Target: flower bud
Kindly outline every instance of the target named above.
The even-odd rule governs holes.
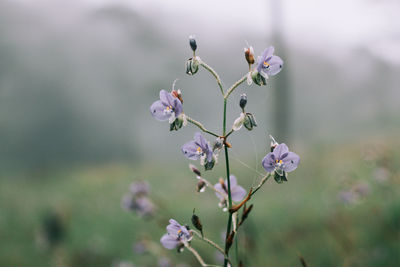
[[[213,151],[218,151],[222,149],[223,145],[223,139],[219,137],[219,138],[216,139],[213,145]]]
[[[194,227],[201,232],[201,233],[203,237],[203,231],[202,231],[203,229],[202,224],[199,217],[194,213],[194,209],[193,211],[193,214],[191,220]]]
[[[267,84],[266,79],[265,77],[256,70],[254,70],[251,74],[252,79],[254,83],[260,86],[262,85],[266,85]]]
[[[257,125],[256,120],[255,122],[255,117],[250,113],[246,113],[245,118],[243,124],[247,130],[251,131],[253,128],[254,127],[258,126]]]
[[[272,153],[273,151],[279,144],[274,138],[272,135],[269,135],[269,136],[271,140],[270,147]]]
[[[196,40],[194,35],[190,35],[189,38],[189,42],[190,46],[194,53],[196,51],[197,47],[197,45]]]
[[[197,167],[192,164],[189,164],[189,168],[190,168],[192,172],[196,174],[199,179],[201,176],[201,172],[196,168]]]
[[[187,125],[187,121],[186,117],[182,112],[170,125],[170,131],[176,131],[183,127],[181,126],[185,126]]]
[[[243,125],[246,115],[245,113],[241,113],[239,117],[234,121],[232,128],[235,131],[237,131],[241,129]]]
[[[250,66],[251,65],[254,64],[255,61],[254,56],[254,52],[253,47],[250,46],[249,48],[244,48],[244,51],[246,60]]]
[[[183,105],[183,102],[182,93],[180,89],[176,90],[172,90],[171,93],[172,96],[180,100],[180,101]]]
[[[186,73],[189,75],[193,75],[198,72],[199,66],[198,57],[194,57],[187,60],[186,65]]]
[[[204,166],[205,168],[205,170],[210,170],[214,167],[215,163],[215,159],[214,158],[210,161],[205,162]]]
[[[286,172],[282,171],[282,173],[280,174],[276,171],[275,170],[274,177],[275,181],[279,184],[283,183],[283,182],[287,181],[287,176]]]
[[[204,192],[206,188],[206,184],[204,180],[200,179],[198,183],[197,182],[196,191],[200,193]]]
[[[240,97],[239,106],[243,109],[244,109],[247,103],[247,98],[246,94],[241,94]]]

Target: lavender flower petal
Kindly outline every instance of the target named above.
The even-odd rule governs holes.
[[[169,249],[173,249],[177,247],[180,242],[179,242],[177,237],[169,234],[167,233],[168,234],[164,234],[160,240],[161,244],[166,248]]]
[[[188,158],[192,160],[196,160],[200,158],[201,156],[198,149],[199,147],[195,141],[189,141],[189,142],[183,145],[181,149],[182,153]]]
[[[160,121],[163,121],[168,120],[168,118],[172,115],[164,112],[164,111],[166,107],[162,102],[163,101],[159,100],[153,103],[150,108],[150,111],[153,117]]]
[[[169,222],[170,223],[166,228],[167,232],[174,235],[178,235],[179,230],[181,230],[181,225],[175,220],[174,219],[170,219]]]
[[[233,201],[238,202],[242,200],[246,195],[246,191],[243,187],[239,186],[236,186],[231,188],[231,196]]]
[[[268,153],[263,159],[262,161],[262,165],[267,172],[273,172],[275,168],[275,155],[273,153]]]
[[[159,95],[160,97],[161,102],[166,106],[174,106],[174,98],[170,93],[165,90],[161,90]]]
[[[216,192],[215,192],[217,197],[222,201],[223,199],[224,201],[224,195],[219,194],[221,193],[217,193],[219,192],[224,193],[225,192],[221,184],[219,183],[218,183],[214,185],[214,187],[218,192]]]
[[[289,151],[289,150],[286,144],[282,143],[283,144],[279,144],[274,150],[273,153],[276,159],[280,160],[283,154],[288,153]]]
[[[295,153],[290,151],[286,157],[282,159],[283,165],[283,170],[286,172],[290,172],[296,169],[300,161],[300,157]]]
[[[283,65],[283,61],[280,57],[276,56],[272,56],[270,60],[268,62],[270,65],[267,70],[264,71],[269,75],[275,75],[279,73],[282,69]]]

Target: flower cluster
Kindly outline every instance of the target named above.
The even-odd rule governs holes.
[[[150,217],[154,215],[155,210],[155,206],[148,196],[150,192],[150,185],[145,181],[138,181],[132,183],[130,187],[130,192],[123,196],[121,204],[124,209],[128,211],[132,211],[136,212],[139,216],[144,217]]]
[[[231,129],[227,129],[227,100],[234,90],[247,80],[247,84],[266,85],[269,77],[277,74],[282,70],[283,60],[274,54],[275,50],[273,46],[266,48],[256,61],[253,47],[249,46],[244,49],[245,58],[249,68],[245,75],[228,89],[224,90],[222,81],[214,70],[196,55],[198,45],[194,36],[190,36],[189,43],[193,56],[186,61],[186,74],[193,75],[203,68],[211,73],[216,80],[223,98],[224,109],[223,118],[223,131],[219,134],[206,129],[203,124],[186,115],[183,110],[183,102],[181,90],[176,91],[173,86],[172,91],[160,90],[160,99],[151,104],[150,111],[153,117],[161,121],[168,121],[170,125],[170,130],[177,130],[190,123],[199,128],[203,133],[208,134],[216,138],[212,144],[199,132],[194,133],[194,138],[181,146],[181,150],[184,156],[191,160],[199,160],[201,165],[207,170],[211,170],[218,162],[218,155],[223,150],[225,155],[227,176],[225,180],[221,177],[215,184],[208,181],[194,165],[190,164],[190,168],[198,180],[196,187],[196,192],[204,192],[207,187],[213,190],[219,201],[219,206],[224,211],[230,211],[226,231],[224,249],[205,237],[203,233],[203,226],[198,215],[193,212],[191,219],[194,229],[190,231],[188,226],[181,225],[175,219],[170,219],[167,228],[167,233],[162,236],[160,242],[167,249],[177,248],[179,252],[185,247],[193,254],[202,266],[212,266],[205,263],[201,256],[191,245],[192,238],[196,236],[218,250],[224,257],[224,267],[233,265],[229,257],[229,250],[237,234],[238,229],[249,215],[253,207],[249,202],[254,194],[265,184],[269,177],[273,176],[276,182],[281,183],[287,180],[287,173],[294,171],[298,166],[301,158],[295,153],[290,151],[285,143],[278,144],[271,136],[271,152],[264,157],[261,163],[267,174],[261,178],[258,186],[249,188],[248,193],[246,189],[238,184],[237,178],[230,172],[228,151],[232,146],[227,140],[230,135],[244,127],[251,132],[257,125],[254,114],[245,111],[248,101],[246,94],[240,96],[239,106],[241,110],[239,117],[233,123]],[[143,213],[146,205],[138,207],[147,191],[146,186],[135,185],[131,192],[133,197],[122,202],[130,209],[134,209]]]

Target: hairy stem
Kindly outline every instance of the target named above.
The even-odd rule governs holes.
[[[224,96],[224,99],[227,99],[232,92],[241,84],[247,79],[247,74],[244,76],[234,84],[230,87]]]
[[[186,116],[187,121],[195,125],[199,128],[204,132],[214,136],[217,137],[219,137],[219,135],[212,132],[208,130],[199,122],[193,119],[188,116]]]
[[[225,193],[220,191],[214,187],[214,185],[209,182],[209,181],[202,177],[200,179],[204,181],[208,187],[212,188],[214,191],[223,197],[224,197],[225,200],[228,201],[227,197],[225,197]]]
[[[201,234],[194,230],[191,230],[198,238],[212,246],[218,250],[223,254],[226,259],[227,257],[227,256],[222,248],[214,242],[201,235]]]
[[[188,244],[186,242],[185,246],[196,258],[203,267],[208,267],[206,266],[210,267],[214,266],[215,267],[220,267],[217,265],[212,265],[206,264],[202,258],[197,251]]]
[[[264,176],[257,187],[252,191],[251,196],[253,196],[263,185],[271,176],[271,173],[268,173],[268,174]]]
[[[212,68],[204,62],[201,60],[199,60],[200,65],[210,72],[215,78],[220,89],[222,95],[224,96],[224,92],[221,80],[219,76],[213,68]]]

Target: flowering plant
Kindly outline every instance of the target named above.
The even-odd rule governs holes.
[[[180,224],[175,220],[170,218],[167,233],[162,236],[160,242],[167,249],[177,248],[179,252],[186,248],[195,256],[201,266],[218,266],[207,264],[192,245],[193,236],[209,244],[225,256],[223,266],[243,266],[237,255],[234,262],[230,255],[230,248],[237,239],[237,233],[240,227],[245,221],[254,206],[248,202],[272,175],[277,183],[287,182],[287,173],[296,170],[300,160],[298,155],[290,151],[285,143],[278,144],[271,135],[271,152],[266,155],[261,163],[267,173],[260,180],[258,185],[247,190],[239,185],[237,178],[231,174],[229,163],[229,149],[231,145],[228,141],[229,135],[244,128],[250,131],[257,125],[254,115],[245,111],[247,103],[247,97],[244,93],[240,97],[239,105],[242,111],[240,115],[233,123],[231,129],[227,131],[227,99],[245,80],[249,86],[254,82],[257,86],[266,85],[269,78],[279,73],[283,66],[283,60],[279,57],[274,55],[274,47],[270,46],[255,61],[254,50],[251,46],[244,49],[245,58],[249,68],[247,73],[229,88],[225,90],[217,73],[208,65],[196,55],[197,45],[196,39],[191,35],[189,43],[194,55],[186,63],[186,74],[195,75],[201,67],[210,72],[216,79],[223,101],[223,129],[221,135],[205,128],[203,124],[185,114],[183,108],[182,91],[173,89],[170,93],[164,90],[160,90],[160,99],[151,104],[150,111],[152,116],[158,120],[169,122],[171,131],[180,129],[190,123],[197,127],[205,134],[212,136],[215,140],[211,143],[200,132],[196,132],[193,140],[186,142],[181,148],[183,155],[191,160],[199,160],[206,171],[212,170],[218,162],[218,156],[223,149],[224,153],[226,172],[226,179],[221,179],[214,185],[202,176],[201,171],[195,166],[190,163],[190,168],[198,179],[197,192],[204,192],[206,188],[212,189],[219,200],[219,206],[227,213],[227,220],[225,240],[223,247],[204,236],[200,219],[194,212],[191,219],[193,226],[199,231]],[[145,210],[141,210],[138,202],[142,197],[125,198],[125,206],[138,209],[143,214],[152,214],[149,210],[150,204],[142,205]],[[136,186],[132,192],[140,191]]]

